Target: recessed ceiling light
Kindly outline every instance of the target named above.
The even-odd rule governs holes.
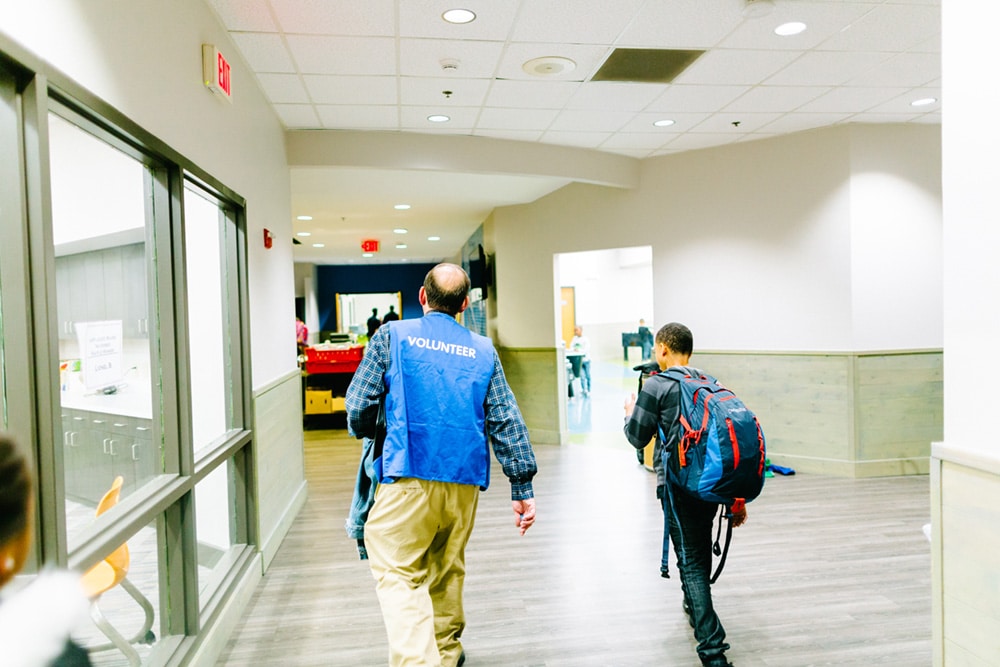
[[[938,98],[930,97],[915,100],[911,102],[911,106],[918,107],[923,106],[927,106],[936,103]]]
[[[397,243],[395,246],[396,249],[405,249],[408,247],[407,244],[403,243]]]
[[[472,22],[476,18],[476,14],[470,10],[458,8],[445,11],[442,15],[442,18],[449,23],[458,24],[464,24]]]
[[[302,221],[310,221],[314,218],[313,217],[308,215],[300,215],[295,219]]]
[[[439,236],[430,236],[426,239],[429,241],[438,241],[442,238]]]
[[[792,21],[794,22],[788,22],[780,25],[774,29],[774,33],[780,36],[791,36],[799,34],[803,32],[807,29],[807,25],[802,22]]]
[[[408,230],[404,228],[397,228],[392,231],[396,234],[404,234],[408,233]]]
[[[397,210],[407,210],[411,208],[411,205],[407,204],[403,204],[401,203],[402,204],[397,204],[393,207]]]
[[[450,117],[446,115],[437,114],[439,115],[431,115],[427,117],[427,120],[434,123],[441,123],[450,121]]]
[[[316,243],[312,244],[312,247],[317,248],[321,248],[325,247],[325,244],[321,243]]]
[[[363,252],[362,257],[366,258],[370,258],[374,256],[374,254],[372,253],[364,253]]]
[[[671,119],[662,119],[653,122],[653,125],[657,127],[667,127],[675,124],[675,121]]]
[[[311,236],[311,233],[309,232],[298,232],[296,235],[300,237],[306,237]]]

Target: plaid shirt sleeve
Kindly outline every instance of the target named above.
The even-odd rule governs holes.
[[[534,498],[532,480],[537,471],[537,464],[530,440],[528,431],[513,394],[506,379],[498,354],[494,351],[494,367],[487,393],[486,406],[487,433],[492,440],[494,452],[511,484],[511,500],[521,500]]]
[[[659,437],[658,426],[662,423],[667,440],[665,444],[668,451],[677,439],[677,420],[679,413],[679,388],[677,382],[664,378],[648,378],[638,396],[634,409],[624,428],[625,437],[637,450],[647,445],[654,436]]]
[[[345,402],[348,430],[351,435],[358,438],[366,437],[375,438],[379,399],[385,392],[384,376],[389,364],[388,330],[390,326],[380,326],[369,341],[363,358],[357,369],[346,393]]]

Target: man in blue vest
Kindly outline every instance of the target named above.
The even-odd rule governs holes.
[[[455,319],[469,304],[470,279],[462,268],[452,264],[438,264],[427,275],[418,296],[425,315],[419,319],[393,321],[378,328],[345,396],[349,430],[354,436],[375,438],[379,403],[384,398],[386,435],[381,453],[374,465],[379,484],[364,530],[367,551],[388,636],[390,665],[419,665],[447,667],[464,664],[465,657],[460,640],[465,624],[462,595],[465,569],[465,548],[472,530],[480,491],[488,488],[490,467],[489,440],[510,484],[515,524],[523,535],[536,519],[532,483],[537,467],[528,432],[491,341],[462,327]]]

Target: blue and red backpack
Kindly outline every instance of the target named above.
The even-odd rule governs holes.
[[[765,476],[766,444],[764,434],[756,415],[731,391],[719,383],[715,378],[696,369],[674,367],[661,373],[677,382],[681,393],[678,419],[683,433],[666,462],[668,485],[696,498],[724,506],[714,550],[722,558],[711,580],[713,584],[721,573],[731,539],[732,515],[739,512],[762,492]],[[722,517],[729,519],[725,547],[720,550],[721,522]],[[667,441],[661,431],[661,442]]]

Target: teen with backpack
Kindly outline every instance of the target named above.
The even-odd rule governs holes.
[[[712,539],[713,524],[721,503],[727,506],[731,527],[741,526],[746,520],[746,504],[762,490],[765,449],[764,438],[754,415],[731,393],[701,371],[687,367],[693,351],[693,333],[683,324],[671,323],[662,327],[655,336],[654,356],[661,372],[650,376],[643,384],[637,399],[634,394],[625,402],[625,437],[638,450],[656,436],[661,455],[657,464],[658,485],[677,559],[684,599],[683,607],[694,630],[699,658],[705,667],[732,667],[724,653],[731,647],[725,641],[725,631],[713,607],[711,592]]]

